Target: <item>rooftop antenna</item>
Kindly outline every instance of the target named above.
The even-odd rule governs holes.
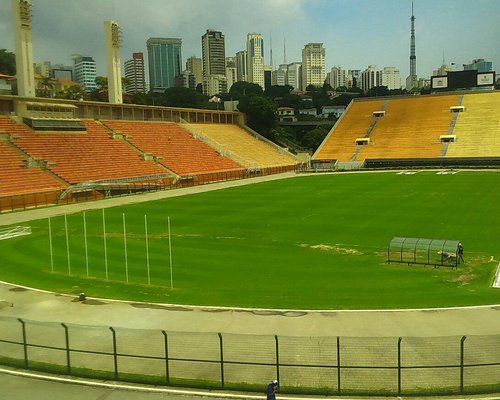
[[[272,34],[270,34],[270,65],[274,68],[273,60],[272,43]]]
[[[287,64],[286,51],[286,47],[285,36],[283,39],[283,43],[284,59],[284,64]]]

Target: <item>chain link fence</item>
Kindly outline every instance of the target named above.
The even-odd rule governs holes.
[[[414,337],[304,337],[182,332],[120,328],[29,321],[10,317],[0,317],[0,362],[7,365],[86,377],[112,379],[155,384],[195,386],[249,390],[261,390],[270,379],[279,379],[282,392],[321,394],[375,394],[386,395],[474,393],[500,391],[500,335],[486,336]]]

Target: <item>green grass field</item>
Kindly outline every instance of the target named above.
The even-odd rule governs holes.
[[[87,279],[82,213],[68,215],[70,262],[68,266],[64,217],[51,218],[54,268],[52,273],[47,219],[32,221],[33,235],[0,241],[1,280],[72,294],[83,292],[90,296],[168,303],[229,306],[302,309],[363,309],[437,307],[489,304],[500,304],[500,290],[491,287],[500,254],[500,174],[496,172],[463,172],[453,175],[438,175],[433,171],[404,176],[389,172],[377,173],[306,176],[121,207],[106,209],[106,244],[108,280],[105,273],[104,237],[101,211],[86,211],[89,275]],[[387,246],[393,236],[401,236],[461,240],[464,245],[466,262],[457,269],[416,265],[385,264]],[[171,220],[174,289],[171,289],[167,226],[167,215]],[[129,284],[125,283],[125,257],[122,216],[123,212],[126,216]],[[150,281],[148,285],[144,214],[148,219]]]

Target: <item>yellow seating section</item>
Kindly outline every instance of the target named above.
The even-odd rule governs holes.
[[[367,159],[421,158],[437,158],[441,156],[442,144],[439,136],[448,134],[453,115],[449,110],[451,106],[457,105],[458,95],[445,95],[443,96],[420,96],[401,98],[391,98],[385,109],[386,113],[384,117],[379,118],[370,135],[370,144],[362,147],[356,159],[359,161]]]
[[[456,137],[456,141],[449,144],[445,157],[500,157],[500,92],[496,91],[477,94],[465,94],[461,105],[465,106],[465,112],[458,113],[457,119],[453,133]]]
[[[333,129],[313,157],[318,160],[335,159],[341,161],[350,161],[357,148],[355,141],[356,139],[364,136],[373,121],[373,112],[380,110],[384,103],[384,100],[368,100],[366,101],[356,101],[351,104],[347,112]]]
[[[269,167],[295,165],[297,160],[292,155],[285,151],[280,150],[266,142],[258,139],[237,125],[231,124],[190,124],[194,131],[200,133],[213,141],[222,149],[227,150],[234,154],[238,157],[238,161],[246,167],[258,167],[262,168]]]

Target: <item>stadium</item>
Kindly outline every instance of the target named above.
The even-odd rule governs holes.
[[[0,253],[2,257],[0,299],[0,365],[7,367],[72,377],[160,386],[218,390],[228,395],[250,398],[272,379],[279,379],[282,394],[313,395],[463,395],[500,392],[500,340],[498,320],[500,289],[498,236],[500,191],[500,92],[492,90],[460,90],[439,83],[439,90],[431,95],[382,97],[353,100],[309,161],[301,158],[249,128],[242,112],[178,108],[0,95]],[[455,75],[458,87],[472,75]],[[489,81],[475,72],[476,82]]]

